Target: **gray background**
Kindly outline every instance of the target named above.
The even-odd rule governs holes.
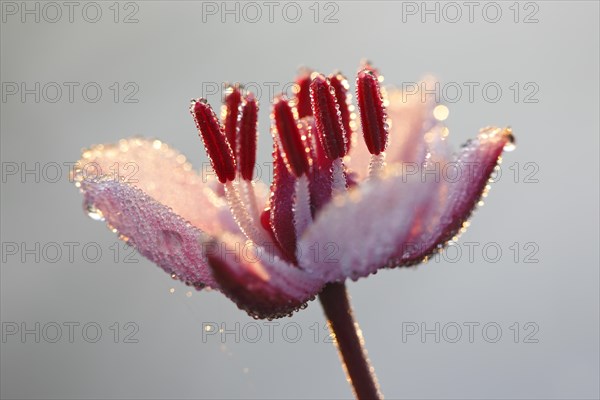
[[[104,14],[98,23],[87,23],[81,16],[82,2],[69,23],[66,14],[56,23],[9,16],[1,25],[1,82],[80,82],[98,82],[104,93],[97,103],[86,102],[77,88],[73,104],[65,96],[56,103],[11,95],[1,103],[1,162],[24,164],[28,168],[76,160],[82,147],[136,134],[158,137],[181,149],[196,166],[207,161],[187,109],[189,98],[201,96],[203,83],[233,81],[283,84],[292,80],[298,65],[306,64],[327,73],[338,67],[352,77],[361,58],[369,58],[384,72],[386,83],[411,82],[432,72],[443,82],[497,82],[504,91],[498,103],[487,102],[478,91],[472,103],[464,96],[450,107],[450,139],[457,146],[487,124],[511,125],[518,140],[517,150],[504,157],[503,174],[460,242],[480,242],[471,261],[465,246],[458,262],[434,261],[415,270],[390,270],[348,285],[384,393],[390,398],[599,398],[598,150],[599,8],[597,2],[538,2],[526,9],[520,4],[520,21],[538,5],[537,23],[514,23],[511,2],[499,3],[503,13],[500,22],[490,24],[482,16],[483,2],[475,11],[473,24],[465,13],[459,23],[409,16],[402,22],[402,2],[336,2],[338,23],[322,24],[326,10],[320,5],[319,23],[314,23],[311,2],[299,3],[304,15],[297,24],[283,20],[281,3],[271,24],[264,8],[261,22],[253,23],[211,16],[203,23],[201,2],[138,2],[137,23],[121,23],[126,11],[122,2],[119,23],[113,23],[112,2],[99,2]],[[80,323],[70,344],[65,326],[58,344],[10,335],[1,346],[1,394],[3,398],[335,398],[351,396],[333,345],[321,342],[325,336],[323,315],[317,302],[275,328],[274,344],[267,341],[268,327],[259,321],[263,336],[257,343],[202,336],[203,322],[225,323],[227,329],[253,321],[219,293],[193,293],[136,254],[137,263],[126,263],[123,248],[115,263],[110,247],[116,240],[113,233],[84,215],[78,191],[66,179],[67,167],[60,182],[9,175],[2,184],[2,241],[28,245],[71,242],[81,243],[72,263],[64,252],[56,263],[6,255],[1,270],[1,319],[3,323]],[[455,344],[443,338],[411,336],[402,342],[403,322],[426,323],[428,328],[455,322],[463,327],[463,337]],[[270,150],[267,95],[261,97],[259,161],[268,161]],[[138,84],[137,103],[114,102],[109,86],[114,82]],[[537,103],[515,102],[509,88],[514,82],[538,84]],[[101,341],[87,344],[80,329],[87,322],[97,322],[103,329]],[[493,321],[503,329],[500,341],[489,344],[481,334],[482,325]],[[85,262],[80,246],[97,242],[104,254],[98,263]],[[503,251],[498,263],[486,261],[481,250],[485,243],[497,243]],[[282,326],[295,321],[303,332],[297,344],[282,337]],[[526,322],[538,324],[537,343],[524,343]],[[136,343],[124,343],[124,323],[137,323]],[[465,322],[480,323],[471,344]],[[111,324],[120,323],[119,343],[114,343]],[[516,344],[510,326],[518,321],[521,334]],[[516,241],[521,249],[516,263],[510,246]],[[536,263],[524,262],[537,245]],[[321,343],[314,343],[312,327],[318,326]],[[534,171],[537,183],[526,183],[525,176]],[[521,172],[515,183],[514,168]]]

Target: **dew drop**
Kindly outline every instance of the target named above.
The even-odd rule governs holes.
[[[162,252],[166,252],[170,254],[175,254],[181,251],[182,243],[182,238],[180,234],[174,231],[170,230],[162,230],[157,237],[158,244]]]
[[[90,218],[97,221],[104,221],[104,218],[103,213],[92,204],[88,204],[86,208],[87,213]]]
[[[515,150],[516,148],[516,140],[513,134],[512,133],[512,128],[508,127],[504,129],[504,134],[506,135],[508,140],[503,149],[506,152],[510,152]]]
[[[503,150],[506,152],[511,152],[515,150],[516,148],[516,144],[515,146],[514,142],[510,141],[511,142],[508,142],[504,145]]]
[[[439,121],[443,121],[447,119],[449,115],[449,108],[444,105],[438,105],[434,108],[433,113],[433,115],[435,119]]]

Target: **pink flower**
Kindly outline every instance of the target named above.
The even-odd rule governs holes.
[[[407,97],[398,92],[383,93],[378,72],[368,66],[357,74],[356,95],[360,119],[356,118],[344,76],[307,74],[298,78],[299,90],[294,99],[276,98],[271,108],[274,178],[270,190],[261,182],[253,182],[256,155],[258,103],[251,93],[244,96],[236,87],[228,91],[220,122],[210,105],[201,99],[192,101],[191,111],[217,177],[196,174],[183,156],[161,141],[138,138],[124,139],[113,145],[98,145],[84,152],[76,174],[76,183],[84,194],[85,207],[93,218],[106,220],[110,228],[171,275],[199,289],[208,287],[219,290],[254,317],[271,318],[287,315],[300,308],[317,295],[326,284],[368,276],[379,269],[414,265],[430,257],[466,229],[468,217],[489,188],[488,181],[504,149],[513,145],[511,129],[484,128],[455,155],[449,151],[446,138],[448,131],[435,116],[448,110],[419,95]]]

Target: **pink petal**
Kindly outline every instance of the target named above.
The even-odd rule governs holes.
[[[80,183],[84,193],[84,204],[88,211],[97,219],[104,218],[110,228],[116,230],[121,238],[135,246],[138,252],[164,269],[168,274],[174,274],[179,279],[199,289],[205,286],[218,287],[206,262],[203,253],[203,243],[211,240],[209,236],[183,219],[166,206],[156,201],[139,189],[128,184],[119,182],[109,178],[90,180],[84,180]]]
[[[423,179],[420,174],[402,174],[402,169],[394,171],[392,167],[388,168],[388,175],[381,179],[365,182],[342,197],[336,199],[320,213],[313,225],[309,227],[298,244],[302,254],[299,258],[300,266],[327,281],[341,280],[347,277],[355,279],[369,274],[384,266],[398,266],[414,264],[455,235],[469,216],[485,189],[489,177],[498,161],[504,147],[512,138],[509,131],[495,128],[487,128],[464,148],[456,161],[457,168],[473,168],[474,174],[463,173],[456,182],[450,184],[443,179]]]
[[[289,315],[296,310],[305,307],[307,301],[312,300],[321,289],[324,282],[277,257],[262,247],[258,247],[236,235],[224,234],[205,251],[214,275],[220,286],[220,290],[245,311],[255,318],[276,318]]]
[[[423,98],[420,89],[415,93],[405,93],[395,90],[390,91],[388,96],[390,103],[387,110],[388,116],[392,121],[390,131],[390,143],[386,152],[388,162],[414,163],[419,164],[424,161],[427,148],[424,136],[437,122],[433,116],[433,110],[437,103],[433,94],[429,94]],[[418,83],[418,85],[425,85],[425,88],[431,89],[435,88],[435,81],[429,79]]]
[[[514,139],[510,130],[490,127],[481,130],[476,139],[468,142],[454,160],[446,166],[442,163],[441,170],[452,171],[442,175],[443,178],[438,186],[437,194],[430,199],[434,208],[426,210],[419,216],[423,224],[414,229],[408,241],[407,251],[394,263],[398,265],[409,265],[421,262],[425,258],[442,249],[447,243],[466,228],[466,222],[482,197],[486,196],[490,188],[488,181],[496,166],[501,161],[500,157],[504,148],[512,145]]]
[[[141,138],[121,139],[117,144],[98,145],[84,151],[78,165],[79,169],[74,178],[77,183],[83,180],[95,181],[95,178],[105,177],[137,187],[157,201],[172,209],[177,214],[205,232],[217,233],[227,230],[235,232],[239,231],[224,200],[217,194],[218,185],[212,173],[198,176],[184,156],[161,141]]]
[[[322,209],[313,224],[309,226],[299,243],[299,266],[326,281],[335,281],[350,277],[354,279],[368,275],[384,265],[392,254],[396,253],[398,249],[410,232],[416,209],[420,203],[426,199],[432,189],[430,184],[424,184],[414,177],[408,180],[398,172],[377,180],[367,181],[352,189],[345,195],[334,198],[331,203]]]
[[[404,93],[396,89],[389,89],[387,95],[389,102],[387,109],[387,114],[391,122],[388,139],[389,143],[386,150],[386,159],[388,163],[413,163],[418,164],[423,163],[427,148],[423,135],[435,126],[436,121],[433,117],[433,110],[437,103],[433,95],[428,95],[423,99],[420,91],[408,93]],[[371,157],[367,149],[362,130],[359,125],[350,154],[345,161],[354,174],[360,178],[366,176]],[[431,79],[416,83],[419,87],[424,84],[426,88],[433,88],[436,82]]]

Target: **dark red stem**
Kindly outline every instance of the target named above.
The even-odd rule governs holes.
[[[335,336],[336,341],[339,352],[345,366],[346,373],[350,379],[357,399],[381,399],[382,395],[379,391],[377,380],[369,361],[364,346],[364,342],[358,326],[355,322],[352,310],[344,283],[331,283],[320,293],[319,298],[329,323],[330,329]]]

